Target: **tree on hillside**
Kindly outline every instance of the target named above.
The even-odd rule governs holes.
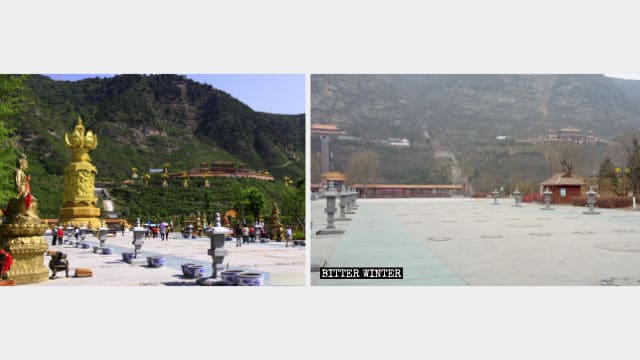
[[[606,158],[601,162],[598,174],[598,187],[600,194],[606,195],[609,194],[614,194],[618,192],[618,188],[617,177],[614,165],[610,158]]]
[[[627,154],[627,167],[630,178],[630,186],[634,195],[638,193],[640,174],[640,134],[636,131],[629,131],[623,138],[622,142]]]
[[[296,229],[304,229],[305,203],[305,187],[303,182],[299,183],[295,186],[285,186],[281,194],[282,198],[280,208],[282,212],[282,218],[284,222],[292,226]]]
[[[6,126],[5,121],[11,117],[15,116],[22,111],[22,103],[24,99],[22,92],[22,82],[25,76],[11,75],[0,75],[0,204],[4,204],[13,194],[13,181],[11,175],[15,167],[16,155],[15,145],[11,142],[11,136],[12,132]]]
[[[550,170],[554,173],[561,171],[570,174],[574,174],[574,170],[580,167],[582,162],[582,150],[579,144],[566,142],[568,143],[561,143],[550,147],[546,153],[546,157]]]
[[[369,149],[361,152],[354,153],[350,158],[346,168],[346,175],[350,183],[371,184],[375,183],[378,175],[378,171],[380,162],[377,154]]]
[[[245,196],[247,206],[247,210],[254,216],[254,220],[256,223],[259,219],[260,213],[265,205],[266,201],[264,195],[258,188],[254,187],[249,187],[251,188],[246,189],[244,193],[244,198]]]

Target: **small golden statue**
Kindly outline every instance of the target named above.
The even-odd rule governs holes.
[[[28,167],[28,163],[26,155],[22,154],[18,159],[16,163],[16,168],[14,172],[15,188],[16,196],[10,200],[5,214],[7,223],[12,224],[40,224],[40,219],[37,214],[37,199],[32,195],[29,182],[31,177],[25,174],[25,171]]]
[[[162,186],[166,188],[167,186],[168,188],[168,182],[169,176],[167,172],[163,172],[161,176],[162,180]]]

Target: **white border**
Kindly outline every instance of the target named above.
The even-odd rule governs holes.
[[[2,3],[0,72],[29,73],[529,73],[639,73],[638,9],[620,2],[540,0],[533,2],[499,0],[431,2],[389,1],[338,1],[306,2],[294,0],[215,2],[187,0],[148,3],[119,0],[98,3],[76,0],[42,1],[22,0]],[[3,355],[14,358],[48,357],[52,352],[69,359],[157,356],[185,359],[221,356],[239,358],[438,358],[544,359],[551,358],[637,358],[636,330],[640,293],[634,288],[520,288],[441,288],[435,287],[319,288],[313,287],[242,289],[60,288],[18,288],[0,290],[3,300]]]

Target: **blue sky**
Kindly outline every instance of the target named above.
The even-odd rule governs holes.
[[[256,111],[280,114],[300,114],[305,113],[305,74],[300,74],[186,74],[187,77],[195,81],[209,84],[230,94]],[[55,80],[75,81],[91,77],[101,77],[114,76],[111,74],[43,74]]]

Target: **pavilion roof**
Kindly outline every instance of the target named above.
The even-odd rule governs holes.
[[[540,183],[540,185],[545,186],[571,185],[586,185],[584,178],[573,174],[563,173],[557,173]]]

